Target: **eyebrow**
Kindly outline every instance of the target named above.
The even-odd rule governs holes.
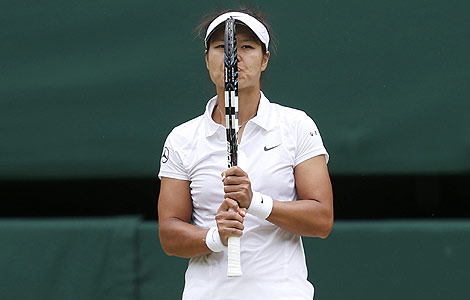
[[[253,37],[247,36],[249,37],[245,37],[242,39],[237,39],[237,42],[255,42],[257,41],[255,37]],[[213,42],[223,42],[225,41],[223,36],[221,37],[214,37],[212,41]]]
[[[245,38],[243,39],[237,39],[237,41],[244,42],[248,42],[257,41],[253,38]],[[224,42],[224,39],[222,38],[217,38],[219,39],[215,39],[211,42]]]
[[[241,39],[238,41],[243,42],[252,42],[257,41],[253,38],[243,38],[245,39]]]

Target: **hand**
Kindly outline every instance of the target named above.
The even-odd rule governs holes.
[[[222,173],[222,181],[224,185],[225,198],[229,198],[238,202],[239,207],[247,209],[250,206],[253,195],[251,188],[251,182],[249,178],[247,173],[237,166],[234,166]]]
[[[219,235],[223,244],[227,246],[228,242],[228,237],[233,236],[242,236],[244,228],[243,222],[246,214],[246,208],[240,208],[235,200],[230,199],[226,198],[221,205],[218,210],[217,214],[215,218],[217,223]],[[229,210],[231,208],[234,210]]]

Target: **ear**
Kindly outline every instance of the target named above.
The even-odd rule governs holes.
[[[266,52],[263,56],[261,67],[261,71],[265,71],[267,67],[269,60],[270,56],[270,52],[268,51],[266,51]]]
[[[209,62],[208,59],[209,59],[208,56],[208,52],[207,48],[204,52],[205,56],[206,68],[209,69],[209,65],[208,67]]]

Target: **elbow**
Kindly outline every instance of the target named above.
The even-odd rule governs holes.
[[[331,221],[324,225],[321,232],[320,233],[319,237],[323,239],[326,239],[330,234],[332,230],[333,226],[333,220],[331,220]]]
[[[321,218],[321,220],[318,219],[309,225],[307,230],[299,234],[301,235],[309,237],[315,237],[325,239],[328,237],[332,230],[333,226],[333,218],[331,217],[324,217],[326,218]]]
[[[168,245],[168,243],[164,241],[165,240],[161,238],[161,235],[160,237],[160,241],[161,247],[165,254],[169,256],[174,256],[174,253],[170,245]]]
[[[160,241],[162,249],[166,255],[170,256],[174,256],[176,255],[173,249],[166,243],[164,243],[161,239]]]
[[[160,244],[162,249],[166,255],[171,256],[175,256],[176,254],[176,248],[174,244],[172,241],[171,237],[167,236],[169,235],[164,233],[166,232],[160,228],[158,237],[159,237]]]
[[[333,205],[332,205],[323,211],[320,223],[321,224],[321,228],[319,237],[323,239],[326,239],[330,234],[333,228],[334,224],[334,214]],[[332,204],[332,200],[331,198],[331,202]]]
[[[325,217],[325,218],[322,222],[321,227],[319,231],[319,237],[323,239],[326,239],[330,234],[333,228],[334,223],[334,219],[332,214],[329,216]]]

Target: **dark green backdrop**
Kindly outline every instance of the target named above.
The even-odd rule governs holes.
[[[116,218],[112,219],[36,220],[0,220],[0,299],[5,300],[36,300],[40,299],[95,300],[164,300],[181,299],[187,259],[166,256],[161,249],[157,234],[157,224],[150,222],[143,222],[136,218]],[[396,300],[414,300],[469,299],[468,284],[470,222],[453,220],[455,221],[417,221],[337,222],[329,239],[303,238],[310,279],[316,288],[315,300]]]
[[[205,70],[202,41],[191,33],[203,14],[224,4],[235,5],[236,1],[161,1],[87,0],[76,2],[52,0],[44,1],[1,1],[0,11],[0,178],[17,179],[140,177],[156,176],[163,141],[171,128],[203,112],[205,101],[215,93]],[[330,171],[335,174],[469,173],[470,169],[470,107],[468,90],[470,41],[469,2],[464,0],[319,1],[256,1],[267,14],[278,42],[278,55],[272,55],[263,89],[271,101],[305,110],[317,122],[331,156]]]

